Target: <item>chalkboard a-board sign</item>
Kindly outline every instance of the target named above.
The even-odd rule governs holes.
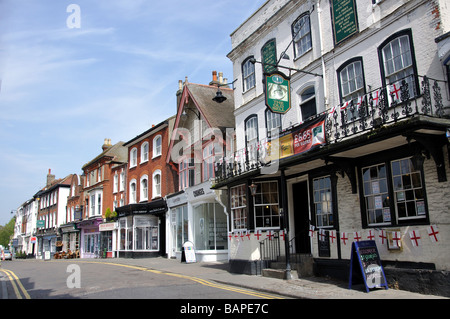
[[[196,262],[196,258],[194,246],[193,242],[187,241],[183,244],[183,248],[181,262],[191,263],[195,263]]]
[[[376,245],[375,241],[369,239],[368,241],[352,242],[352,248],[350,265],[349,288],[351,290],[353,282],[357,279],[355,276],[362,276],[367,293],[372,288],[377,288],[384,287],[388,289],[386,278],[384,272]]]

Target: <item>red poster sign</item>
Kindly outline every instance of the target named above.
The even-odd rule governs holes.
[[[301,127],[297,130],[292,133],[293,137],[294,154],[299,154],[308,151],[315,146],[325,144],[325,116],[321,116],[306,125]]]

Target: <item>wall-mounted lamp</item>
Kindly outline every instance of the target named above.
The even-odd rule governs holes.
[[[224,96],[223,97],[222,91],[221,93],[219,86],[218,88],[218,92],[217,90],[216,95],[212,100],[220,104],[221,103],[223,102],[228,99]]]
[[[252,196],[255,196],[256,195],[257,187],[257,186],[253,181],[251,185],[249,185],[249,188]]]
[[[187,118],[188,114],[187,116],[186,110],[188,110],[192,112],[196,115],[199,120],[200,120],[200,112],[190,108],[184,108],[182,113],[181,116],[183,120]]]
[[[221,86],[227,86],[230,84],[228,83],[218,83],[216,84],[218,89],[214,98],[212,98],[213,101],[220,104],[227,100],[227,98],[223,95],[221,90],[220,89]],[[233,89],[234,91],[234,83],[238,80],[236,79],[231,83]]]

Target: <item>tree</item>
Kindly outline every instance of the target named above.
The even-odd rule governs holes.
[[[17,218],[13,217],[6,225],[0,228],[0,245],[4,246],[2,247],[7,247],[9,244],[11,238],[14,234],[15,220]]]

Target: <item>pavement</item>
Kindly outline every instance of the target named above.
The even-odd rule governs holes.
[[[303,299],[450,299],[442,296],[428,295],[390,288],[388,289],[383,288],[373,289],[368,292],[365,291],[364,285],[354,285],[351,290],[348,287],[348,282],[339,281],[327,278],[319,277],[313,277],[285,280],[252,275],[230,273],[228,270],[228,262],[208,262],[186,263],[178,260],[163,258],[154,258],[132,259],[123,258],[103,259],[97,261],[106,262],[143,267],[149,269],[178,274],[192,277],[193,279],[198,278],[218,283],[280,295],[288,298]]]

